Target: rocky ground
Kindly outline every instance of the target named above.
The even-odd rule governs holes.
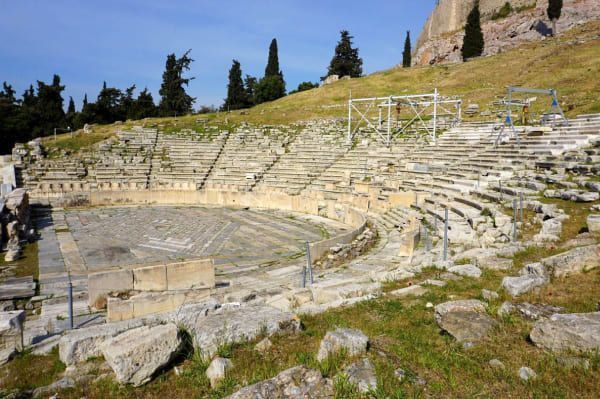
[[[261,325],[261,307],[250,306],[212,305],[217,310],[186,311],[182,314],[207,314],[201,318],[162,319],[107,338],[98,353],[89,353],[81,363],[68,359],[89,349],[84,340],[73,338],[57,352],[42,356],[23,352],[0,370],[3,392],[6,397],[56,397],[67,398],[146,397],[317,398],[378,398],[415,396],[444,397],[502,396],[507,397],[595,397],[600,390],[600,320],[598,290],[600,282],[600,246],[595,222],[599,201],[583,202],[543,195],[538,199],[543,212],[528,211],[519,242],[498,251],[454,253],[452,262],[421,263],[413,277],[386,284],[381,295],[375,299],[314,315],[300,315],[300,330],[292,314],[271,310],[281,316],[270,315],[268,319],[282,319],[270,327]],[[569,216],[551,241],[534,239],[542,231],[550,213]],[[247,320],[233,329],[218,330],[222,316],[235,326],[236,320]],[[551,183],[549,190],[564,190]],[[246,322],[253,313],[256,324]],[[185,334],[196,337],[191,345]],[[231,330],[240,333],[230,338]],[[505,260],[513,261],[507,268]]]

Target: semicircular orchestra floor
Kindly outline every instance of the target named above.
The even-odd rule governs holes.
[[[202,207],[156,206],[131,206],[69,210],[64,212],[65,223],[68,228],[62,234],[71,235],[73,243],[86,270],[92,272],[113,267],[156,263],[195,258],[213,258],[219,274],[250,270],[258,267],[284,264],[305,255],[305,241],[317,241],[339,233],[349,228],[340,223],[314,216],[262,210]]]

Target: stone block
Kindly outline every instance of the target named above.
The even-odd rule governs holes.
[[[123,300],[119,298],[115,298],[109,297],[107,301],[107,314],[106,318],[108,322],[120,321],[127,320],[134,318],[134,310],[133,303],[127,300]]]
[[[153,266],[137,268],[133,270],[133,286],[136,291],[167,291],[167,269],[165,265],[156,265],[158,266]]]
[[[109,292],[125,292],[133,290],[134,286],[133,279],[133,273],[131,270],[121,269],[122,270],[117,270],[95,273],[88,275],[89,305],[95,307],[98,301],[104,299]]]
[[[176,290],[200,288],[213,288],[215,285],[215,276],[214,265],[212,259],[206,259],[202,260],[195,260],[186,262],[167,264],[166,268],[167,290]]]

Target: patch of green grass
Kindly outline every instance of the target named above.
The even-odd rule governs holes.
[[[33,276],[34,280],[38,280],[39,276],[38,245],[36,241],[31,243],[24,244],[20,258],[12,262],[7,262],[4,260],[4,256],[0,256],[0,267],[7,265],[16,266],[15,273],[15,277],[20,277]]]
[[[34,355],[28,352],[23,352],[19,354],[8,363],[0,368],[0,397],[3,397],[2,389],[9,391],[15,389],[22,391],[48,385],[56,380],[65,369],[65,365],[59,360],[58,354],[58,350],[54,349],[48,356],[40,356]]]

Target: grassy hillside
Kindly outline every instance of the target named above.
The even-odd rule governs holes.
[[[184,128],[202,129],[195,121],[199,118],[208,118],[220,124],[246,122],[261,124],[273,124],[290,123],[320,117],[345,117],[347,113],[346,103],[351,90],[353,98],[431,92],[436,86],[442,95],[461,97],[465,104],[478,103],[483,111],[493,101],[505,95],[507,86],[512,85],[557,89],[564,109],[570,116],[583,113],[600,112],[600,21],[593,21],[570,31],[557,38],[550,38],[544,41],[526,44],[501,54],[474,60],[467,63],[412,68],[408,69],[395,68],[356,79],[342,81],[320,88],[294,94],[273,102],[263,104],[247,110],[198,116],[194,115],[175,118],[152,118],[144,121],[145,126],[158,126],[165,130]],[[116,128],[111,125],[94,128],[96,138],[104,137]],[[549,99],[538,97],[537,107],[548,108],[550,104]],[[68,134],[57,141],[66,147],[79,147],[70,143]]]

